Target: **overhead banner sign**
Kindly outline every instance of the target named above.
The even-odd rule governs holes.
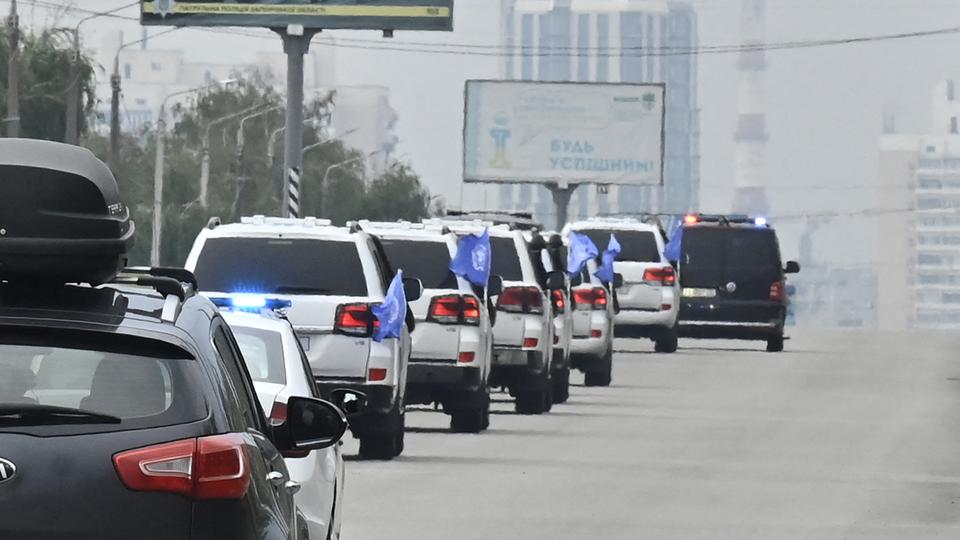
[[[666,87],[662,84],[578,83],[470,80],[466,83],[464,138],[464,181],[468,182],[657,185],[663,182],[664,101]]]
[[[213,0],[142,0],[141,5],[141,25],[194,26],[249,26],[279,28],[298,24],[310,29],[424,30],[452,31],[453,0]]]

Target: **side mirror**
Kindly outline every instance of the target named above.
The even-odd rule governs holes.
[[[566,286],[566,281],[565,277],[564,272],[558,271],[552,271],[547,273],[546,278],[546,285],[547,289],[552,290],[564,289]]]
[[[403,285],[405,297],[408,302],[412,302],[420,299],[423,293],[423,286],[421,281],[417,278],[403,278]]]
[[[332,403],[315,398],[291,397],[287,403],[287,420],[275,429],[275,443],[284,455],[302,455],[302,453],[331,446],[340,440],[347,428],[347,421],[343,412]]]
[[[617,289],[623,287],[624,281],[623,275],[619,273],[614,273],[613,283],[613,287]]]
[[[783,271],[787,274],[795,274],[800,272],[800,266],[798,262],[794,261],[788,261]]]
[[[360,413],[363,409],[367,400],[365,394],[351,389],[343,388],[331,390],[330,401],[340,409],[348,418]]]
[[[503,287],[503,278],[499,275],[490,275],[488,279],[487,288],[487,296],[490,297],[498,296],[502,293]]]

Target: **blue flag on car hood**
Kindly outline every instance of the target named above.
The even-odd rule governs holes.
[[[587,261],[598,256],[599,252],[597,247],[589,237],[581,233],[570,231],[569,241],[567,268],[568,275],[577,275],[583,268]]]
[[[601,263],[596,273],[597,277],[603,282],[611,284],[614,280],[614,262],[621,252],[621,246],[612,233],[607,246],[601,256]]]
[[[491,270],[491,248],[488,230],[484,229],[481,234],[469,234],[460,238],[456,255],[449,264],[449,268],[453,273],[466,279],[473,284],[482,287],[487,286]]]
[[[681,247],[684,228],[683,223],[679,223],[664,250],[664,254],[667,260],[671,262],[678,262],[681,256]]]
[[[389,338],[399,338],[406,318],[407,304],[403,285],[402,270],[398,270],[389,286],[383,302],[372,307],[372,311],[379,324],[374,330],[373,338],[377,343]]]

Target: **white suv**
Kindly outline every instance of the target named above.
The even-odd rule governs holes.
[[[423,296],[410,304],[417,325],[412,335],[412,349],[407,379],[406,404],[441,404],[444,412],[451,416],[450,427],[455,432],[480,432],[489,426],[489,393],[487,384],[491,364],[493,343],[490,314],[483,289],[473,287],[469,282],[450,271],[449,265],[457,250],[457,236],[448,230],[405,222],[383,223],[360,221],[359,227],[378,238],[391,265],[404,271],[404,275],[420,279],[424,287]]]
[[[370,308],[382,301],[394,273],[375,239],[365,232],[331,226],[329,220],[272,218],[255,216],[234,224],[221,225],[214,219],[198,236],[184,266],[196,274],[202,292],[209,297],[227,296],[238,293],[257,293],[292,301],[286,315],[295,327],[322,395],[329,399],[332,390],[344,388],[360,391],[367,396],[365,411],[352,419],[350,426],[354,436],[360,439],[360,455],[367,458],[391,459],[402,452],[404,444],[404,396],[410,347],[410,331],[415,323],[409,313],[400,338],[375,341],[372,337],[376,320]],[[409,301],[416,299],[416,279],[404,279]]]
[[[571,282],[565,278],[563,287],[549,291],[554,314],[554,326],[553,349],[551,365],[552,399],[554,404],[566,402],[569,397],[569,383],[571,347],[573,335],[573,314],[571,309]],[[557,272],[566,278],[566,251],[559,234],[552,232],[542,232],[528,231],[524,233],[530,243],[533,259],[537,272],[543,276],[540,280],[541,286],[545,286],[545,276],[550,272]]]
[[[563,288],[564,275],[554,272],[548,273],[544,278],[546,288],[540,284],[527,241],[522,232],[503,225],[494,225],[480,221],[426,220],[430,225],[446,225],[454,232],[461,234],[480,233],[486,228],[489,232],[491,247],[491,275],[502,277],[502,292],[497,298],[497,313],[493,329],[494,339],[494,355],[489,384],[493,387],[506,387],[516,400],[516,411],[521,414],[539,414],[549,411],[552,406],[551,360],[553,351],[554,319],[549,290]]]
[[[579,283],[573,287],[572,294],[571,310],[573,314],[573,338],[571,346],[571,366],[584,373],[584,382],[586,386],[608,386],[612,379],[612,362],[615,309],[616,303],[612,291],[612,284],[602,283],[596,275],[597,262],[590,260],[578,278]]]
[[[623,249],[614,264],[615,271],[623,276],[623,283],[616,291],[619,310],[615,318],[615,332],[617,336],[649,338],[654,341],[656,352],[671,353],[677,350],[677,324],[679,309],[679,286],[674,268],[664,255],[665,239],[659,226],[628,218],[596,218],[570,224],[564,230],[566,237],[571,230],[585,234],[591,238],[601,253],[607,246],[611,232],[615,236]]]

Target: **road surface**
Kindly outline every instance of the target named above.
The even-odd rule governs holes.
[[[507,395],[497,394],[490,430],[480,435],[450,434],[446,416],[423,408],[409,412],[405,455],[391,462],[358,462],[354,439],[343,446],[348,455],[343,537],[348,540],[384,540],[722,538],[960,538],[960,336],[941,333],[796,332],[783,354],[762,353],[760,343],[681,340],[681,351],[673,355],[652,354],[649,342],[618,340],[612,388],[586,388],[577,374],[570,401],[539,417],[517,416]]]

